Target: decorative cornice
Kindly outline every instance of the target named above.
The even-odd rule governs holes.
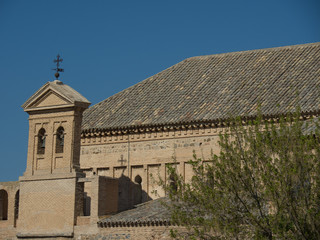
[[[148,133],[163,132],[175,131],[188,130],[199,129],[218,128],[222,128],[228,126],[232,121],[229,119],[218,119],[214,120],[204,120],[200,121],[180,122],[164,124],[133,125],[133,126],[122,127],[114,128],[98,128],[86,129],[82,130],[81,137],[84,138],[98,137],[113,136],[122,136],[132,134]],[[319,111],[305,112],[301,113],[301,120],[306,120],[310,119],[314,117],[319,117],[320,113],[320,109]],[[278,122],[283,115],[265,115],[262,120],[269,121]],[[244,125],[258,117],[257,116],[246,116],[240,118]]]
[[[138,220],[136,221],[121,221],[103,222],[98,222],[97,225],[100,228],[120,227],[146,227],[153,226],[176,226],[169,221],[171,220],[152,220],[142,221]]]
[[[81,136],[84,137],[97,137],[108,136],[121,135],[134,134],[145,133],[164,132],[182,130],[194,129],[215,128],[224,126],[223,122],[208,122],[200,121],[198,122],[182,122],[171,124],[142,125],[123,127],[119,128],[101,129],[91,129],[83,130]]]

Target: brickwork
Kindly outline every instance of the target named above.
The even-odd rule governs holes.
[[[82,112],[91,104],[75,90],[57,80],[46,84],[26,101],[23,105],[24,110],[29,114],[29,138],[27,168],[24,174],[20,179],[20,211],[17,235],[19,238],[52,237],[60,238],[73,236],[73,229],[78,216],[82,215],[83,211],[83,194],[84,186],[78,180],[84,176],[79,170],[80,141],[81,131]]]
[[[76,127],[76,122],[81,121],[76,118],[76,114],[72,111],[63,112],[65,114],[54,114],[46,112],[36,115],[31,115],[29,121],[29,135],[28,158],[27,170],[23,176],[29,176],[65,172],[69,172],[79,167],[79,149],[74,148],[80,144],[73,144],[79,140],[74,138],[73,132]],[[65,131],[63,153],[55,151],[55,147],[50,146],[56,146],[56,140],[57,130],[61,127],[63,127]],[[45,131],[45,149],[43,153],[37,151],[39,134],[39,133],[43,128]],[[77,137],[80,137],[78,133]]]
[[[177,171],[188,181],[192,178],[192,168],[187,162],[192,159],[193,151],[200,157],[206,159],[210,158],[212,152],[217,154],[219,151],[218,142],[218,134],[224,130],[223,128],[210,128],[206,129],[195,129],[183,131],[178,131],[151,133],[137,134],[121,136],[87,137],[82,138],[80,161],[81,168],[87,169],[91,169],[99,174],[121,179],[128,178],[130,183],[134,183],[137,176],[141,176],[142,202],[157,198],[165,195],[163,189],[157,185],[156,181],[160,176],[162,179],[169,178],[166,175],[166,165],[175,159]],[[120,196],[125,192],[126,184],[122,181],[119,186]],[[135,202],[130,194],[123,197],[125,201]],[[120,204],[125,204],[122,200]]]
[[[76,182],[75,200],[75,213],[74,215],[75,219],[75,223],[78,224],[77,220],[79,216],[84,216],[84,184],[83,182],[79,182],[79,179],[77,183]]]
[[[76,178],[75,177],[68,179],[64,178],[60,179],[54,179],[46,180],[42,179],[30,181],[22,181],[20,193],[21,205],[20,224],[18,230],[19,236],[28,236],[32,234],[36,236],[57,234],[71,236],[73,231],[75,208],[75,198]]]
[[[0,239],[2,239],[1,237],[4,236],[9,239],[10,236],[14,236],[16,232],[16,228],[18,219],[18,215],[14,214],[19,212],[18,211],[19,205],[16,204],[16,200],[17,192],[19,195],[19,182],[0,182],[0,194],[3,193],[3,195],[2,196],[6,199],[0,199],[0,209],[1,207],[0,213]],[[7,216],[3,219],[2,216]]]
[[[9,226],[11,227],[1,227],[1,222],[0,224],[0,240],[14,240],[18,239],[16,237],[16,228]]]
[[[117,212],[118,210],[118,182],[116,179],[112,179],[105,177],[98,177],[99,181],[98,206],[98,215],[101,216],[113,214]]]
[[[128,240],[126,239],[135,240],[173,240],[170,236],[170,229],[174,229],[177,227],[155,226],[147,226],[143,227],[133,227],[105,228],[99,229],[99,233],[93,234],[83,234],[75,232],[75,236],[74,239],[79,240]],[[179,228],[182,230],[184,228]]]

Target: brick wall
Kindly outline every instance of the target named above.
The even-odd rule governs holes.
[[[172,239],[170,236],[170,229],[178,228],[176,227],[154,226],[146,226],[144,227],[123,227],[107,228],[103,228],[99,229],[99,233],[93,234],[83,234],[75,232],[75,239],[80,240],[122,240],[126,239],[135,240],[167,240]],[[184,230],[183,227],[179,229]]]
[[[116,213],[118,209],[118,180],[100,176],[99,179],[99,193],[98,214],[99,216],[108,215],[114,213]]]
[[[36,180],[34,179],[20,182],[20,191],[21,209],[19,219],[20,220],[18,228],[18,232],[20,236],[46,235],[50,235],[54,236],[59,235],[72,235],[75,218],[75,201],[76,181],[76,177],[64,178],[42,179]]]
[[[7,216],[5,220],[4,219],[0,219],[0,239],[15,239],[16,229],[18,218],[18,210],[19,209],[15,210],[19,206],[19,202],[16,201],[16,197],[19,193],[19,182],[0,182],[0,191],[5,194],[2,195],[7,199],[3,200],[2,199],[2,204],[0,202],[0,208],[2,208],[2,210],[0,210],[0,214],[2,215],[6,215]],[[6,211],[6,213],[1,214],[1,211]],[[5,203],[6,206],[1,205]]]
[[[130,188],[135,184],[135,178],[139,175],[141,178],[141,195],[142,202],[160,197],[165,195],[163,189],[157,185],[156,181],[160,176],[162,179],[169,178],[166,175],[166,165],[173,162],[173,157],[177,162],[176,166],[178,173],[182,175],[186,181],[190,180],[193,174],[191,166],[187,163],[193,156],[194,150],[199,158],[209,159],[212,153],[219,153],[218,139],[219,132],[223,132],[224,128],[211,128],[207,129],[196,129],[181,131],[162,132],[134,134],[121,136],[87,137],[83,137],[81,141],[81,146],[80,167],[90,172],[94,172],[100,175],[119,178],[119,210],[127,209],[136,199]]]

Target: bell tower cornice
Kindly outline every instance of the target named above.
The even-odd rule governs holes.
[[[50,110],[66,108],[72,108],[77,107],[85,109],[91,104],[88,100],[79,93],[69,86],[58,80],[54,80],[56,81],[48,82],[44,85],[25,102],[22,106],[25,112],[31,113],[32,112],[46,111]]]

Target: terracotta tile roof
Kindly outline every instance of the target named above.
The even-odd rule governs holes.
[[[99,227],[128,227],[145,226],[154,225],[158,226],[163,225],[170,225],[170,211],[160,202],[164,202],[168,203],[169,200],[166,198],[160,198],[155,200],[149,201],[138,205],[133,209],[121,212],[105,219],[99,221],[98,224]]]
[[[318,112],[320,108],[320,43],[309,44],[222,54],[194,57],[185,60],[133,86],[118,93],[84,111],[83,130],[92,129],[124,128],[130,126],[167,124],[183,122],[221,120],[235,115],[248,116],[255,116],[260,103],[263,115],[278,115],[294,110],[297,102],[301,107],[303,112]]]

